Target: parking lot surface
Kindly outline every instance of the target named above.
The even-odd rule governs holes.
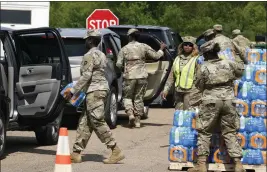
[[[79,164],[72,164],[73,172],[84,172],[88,171],[93,172],[154,172],[168,172],[168,151],[169,133],[172,123],[174,109],[151,108],[149,112],[149,118],[146,120],[142,120],[143,127],[139,129],[131,129],[127,127],[128,120],[125,116],[120,118],[117,128],[112,131],[119,145],[122,149],[126,157],[120,164],[112,164],[114,165],[103,164],[102,161],[105,157],[108,157],[110,152],[98,139],[94,133],[83,154],[83,162]],[[35,137],[34,132],[7,132],[8,139],[6,153],[7,153],[6,157],[1,162],[1,172],[49,172],[54,170],[57,146],[38,146]],[[72,146],[74,142],[76,133],[75,127],[69,128],[69,137],[70,151],[72,151]],[[125,112],[120,111],[120,115]]]

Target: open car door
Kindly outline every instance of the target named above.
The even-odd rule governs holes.
[[[160,94],[164,87],[171,70],[173,61],[173,59],[168,49],[164,49],[164,56],[159,59],[160,60],[155,60],[147,58],[146,61],[146,67],[148,74],[148,81],[147,90],[144,99],[144,103],[146,106],[153,102]],[[153,35],[143,34],[141,32],[138,42],[143,43],[144,43],[150,46],[157,52],[160,48],[160,42],[161,42],[157,37]],[[126,45],[128,43],[128,39],[126,35],[120,35],[122,47]]]
[[[71,76],[69,62],[59,33],[56,29],[48,28],[40,28],[36,29],[32,29],[13,31],[13,37],[17,54],[16,59],[18,69],[18,77],[15,78],[16,88],[16,93],[18,97],[17,105],[17,109],[19,116],[21,122],[32,125],[44,125],[55,120],[62,112],[64,105],[64,100],[60,94],[62,88],[71,81]]]

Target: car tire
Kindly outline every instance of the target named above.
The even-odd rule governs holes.
[[[4,157],[4,153],[6,144],[6,127],[4,117],[4,115],[0,109],[0,160]]]
[[[35,134],[38,144],[43,145],[56,145],[58,141],[59,135],[59,126],[55,125],[48,125],[43,127],[42,127],[35,131]]]
[[[144,112],[142,118],[141,116],[142,121],[144,119],[148,119],[149,107],[150,106],[144,106]]]
[[[116,127],[117,123],[117,119],[118,103],[118,99],[117,92],[115,88],[116,87],[111,87],[110,92],[108,94],[105,105],[105,119],[110,128],[111,129],[117,128]]]

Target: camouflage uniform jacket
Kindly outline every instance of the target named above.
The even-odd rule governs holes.
[[[233,42],[234,42],[239,46],[243,48],[249,48],[251,44],[249,40],[243,36],[241,35],[236,36],[233,40]]]
[[[173,71],[173,66],[169,75],[166,83],[164,88],[164,92],[167,93],[169,92],[174,85],[175,81],[175,75]],[[182,71],[185,66],[189,61],[192,57],[191,55],[190,55],[186,57],[186,56],[182,54],[180,55],[179,55],[175,58],[180,58],[180,72],[182,72]],[[192,88],[190,89],[184,89],[179,86],[175,88],[175,91],[178,92],[190,92],[194,90],[195,89],[196,89],[195,85],[196,79],[196,72],[199,65],[197,63],[196,65],[195,72]]]
[[[107,60],[105,54],[103,53],[95,47],[93,48],[92,48],[85,54],[81,63],[81,69],[80,67],[81,72],[81,76],[74,87],[73,86],[72,93],[74,93],[74,94],[82,90],[83,90],[88,93],[91,92],[98,90],[109,90],[109,87],[108,82],[105,76],[104,68],[105,68],[107,64]]]
[[[116,65],[118,68],[122,68],[124,64],[124,72],[123,77],[126,79],[136,79],[147,78],[148,76],[146,69],[145,59],[148,57],[152,58],[157,60],[158,59],[164,55],[163,51],[162,50],[156,51],[146,44],[140,43],[136,41],[132,41],[122,48],[118,55],[118,59]]]
[[[238,53],[241,51],[236,48],[238,47],[236,47],[231,39],[221,34],[217,34],[219,35],[215,35],[217,36],[213,39],[215,43],[218,43],[220,48],[220,51],[224,51],[225,49],[230,48],[235,55],[235,61],[237,62],[241,62],[243,63],[243,61],[242,61],[240,55],[242,54]]]
[[[234,99],[233,85],[233,81],[237,78],[241,76],[244,70],[244,68],[236,62],[228,60],[216,59],[214,60],[209,60],[204,62],[198,70],[196,78],[197,76],[196,86],[201,90],[202,94],[202,100],[229,100]]]

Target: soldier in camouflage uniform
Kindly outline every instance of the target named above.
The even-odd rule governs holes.
[[[245,49],[238,45],[229,38],[223,35],[222,32],[223,30],[222,25],[217,24],[213,26],[214,32],[216,34],[214,40],[215,43],[219,44],[220,50],[223,51],[227,49],[228,47],[231,50],[235,57],[235,61],[239,63],[239,65],[242,65],[247,64],[247,61],[244,55],[245,53],[244,54]]]
[[[163,91],[161,95],[164,100],[166,100],[166,96],[173,86],[175,87],[175,109],[178,110],[196,110],[197,106],[200,100],[201,96],[198,89],[195,86],[195,79],[196,70],[199,66],[197,59],[199,55],[197,46],[195,43],[195,39],[193,39],[193,37],[186,36],[188,37],[183,37],[183,43],[181,43],[178,47],[178,51],[179,53],[177,57],[175,58],[172,69],[169,75]],[[185,78],[185,82],[184,83],[188,83],[184,85],[182,80]],[[186,69],[185,68],[186,66],[190,66]],[[189,75],[190,72],[192,72],[192,75]],[[188,85],[191,84],[191,86]]]
[[[144,107],[143,98],[145,94],[147,86],[147,80],[148,74],[146,70],[146,66],[145,62],[146,58],[158,59],[164,55],[162,50],[167,46],[162,43],[159,51],[157,52],[150,47],[146,44],[140,43],[137,41],[139,33],[138,29],[129,29],[127,34],[129,38],[129,43],[122,48],[118,55],[118,59],[116,65],[119,69],[124,68],[123,76],[124,80],[123,85],[123,102],[125,109],[126,113],[129,117],[129,123],[131,127],[135,126],[136,128],[140,128],[140,119],[144,112]]]
[[[85,38],[86,40],[86,46],[89,50],[84,56],[81,65],[81,76],[74,87],[68,92],[66,94],[67,99],[71,99],[72,95],[77,93],[82,90],[87,93],[85,104],[85,109],[80,117],[77,131],[76,140],[73,147],[73,153],[71,154],[71,158],[72,162],[77,163],[82,162],[81,153],[85,148],[91,136],[93,131],[94,131],[102,143],[106,144],[108,148],[112,150],[112,154],[109,158],[102,161],[107,164],[116,163],[125,158],[121,151],[117,145],[115,140],[113,136],[110,129],[105,121],[104,116],[104,101],[106,97],[109,90],[109,86],[105,76],[104,69],[107,63],[106,57],[97,47],[101,39],[101,33],[97,30],[89,30]]]
[[[197,164],[194,168],[187,170],[190,172],[207,172],[207,159],[210,153],[209,147],[212,134],[217,127],[217,123],[219,122],[223,137],[226,144],[227,150],[230,156],[233,160],[235,164],[235,172],[245,172],[241,163],[242,149],[238,142],[236,134],[239,127],[239,116],[235,108],[234,100],[233,83],[234,80],[242,75],[244,68],[234,61],[219,59],[217,53],[221,48],[212,40],[207,42],[201,46],[201,50],[204,54],[205,61],[197,72],[197,77],[196,86],[202,91],[202,96],[199,115],[196,118],[196,128],[198,132],[198,143],[197,141],[198,151]]]
[[[238,29],[236,29],[232,31],[233,41],[235,43],[239,46],[246,49],[246,48],[250,48],[251,46],[251,42],[246,38],[242,35],[241,36],[241,31]]]

